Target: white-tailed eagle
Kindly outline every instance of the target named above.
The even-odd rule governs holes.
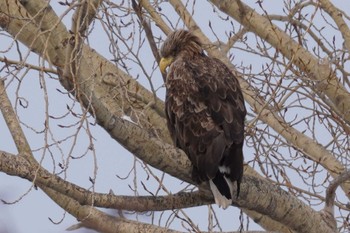
[[[224,208],[232,204],[233,192],[233,183],[237,181],[237,198],[240,191],[240,185],[243,173],[243,154],[242,150],[244,138],[244,122],[246,111],[240,86],[236,78],[226,65],[218,59],[207,56],[204,52],[199,38],[187,30],[179,30],[170,34],[164,43],[160,51],[161,55],[160,68],[163,73],[169,65],[169,69],[166,78],[166,93],[165,108],[169,131],[176,146],[180,148],[186,153],[193,165],[192,177],[198,183],[209,181],[210,186],[217,204]]]

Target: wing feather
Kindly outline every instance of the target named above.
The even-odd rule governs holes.
[[[170,67],[166,82],[167,91],[166,100],[166,112],[169,130],[173,138],[175,144],[186,152],[194,167],[194,176],[199,181],[204,181],[214,178],[225,156],[230,156],[229,150],[233,144],[241,146],[243,141],[244,127],[244,119],[246,112],[244,105],[243,97],[237,80],[226,66],[221,61],[202,55],[192,59],[177,59]],[[243,160],[243,156],[240,163],[239,166],[242,166]]]

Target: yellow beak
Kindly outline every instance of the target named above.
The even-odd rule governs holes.
[[[160,71],[164,74],[166,72],[166,68],[173,62],[173,57],[168,57],[164,58],[164,57],[160,59],[159,65]]]

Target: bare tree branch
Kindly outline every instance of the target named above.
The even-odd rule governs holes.
[[[317,89],[320,95],[323,91],[337,108],[341,118],[343,118],[350,125],[350,103],[348,100],[350,99],[350,95],[338,80],[327,61],[319,61],[307,51],[276,26],[271,23],[269,19],[260,15],[255,11],[240,1],[225,0],[225,1],[212,0],[211,2],[217,6],[222,11],[226,13],[245,26],[251,31],[258,35],[276,48],[278,48],[284,56],[293,61],[300,69],[309,74],[309,76],[312,80],[316,81]]]
[[[157,233],[164,232],[177,233],[178,231],[173,230],[153,225],[130,220],[125,219],[120,217],[116,217],[108,215],[101,211],[91,206],[87,205],[81,205],[75,200],[60,194],[55,191],[48,188],[44,188],[44,190],[52,199],[56,200],[56,203],[72,215],[76,217],[85,227],[91,228],[100,232],[111,233],[117,232],[134,233],[145,233],[152,232]]]
[[[165,23],[161,17],[151,5],[149,1],[145,0],[140,0],[139,3],[150,15],[154,21],[157,26],[162,29],[163,32],[167,35],[172,31],[170,27]]]
[[[281,118],[275,114],[269,106],[265,106],[263,98],[257,100],[256,95],[251,89],[248,84],[240,80],[240,84],[244,89],[245,99],[253,108],[255,112],[259,113],[259,118],[271,126],[274,130],[280,134],[290,143],[301,151],[311,159],[321,163],[330,173],[334,177],[336,177],[344,171],[345,167],[330,153],[313,140],[294,128],[288,126],[288,124]],[[300,54],[293,55],[294,59],[299,59],[298,61],[308,58],[310,61],[304,61],[303,64],[308,64],[308,67],[318,71],[323,71],[318,75],[330,74],[331,70],[324,71],[325,66],[321,69],[311,54],[310,54],[290,39],[286,34],[282,32],[267,19],[259,15],[253,10],[242,3],[244,5],[244,9],[239,8],[239,5],[234,1],[212,1],[218,8],[232,17],[244,25],[250,30],[259,35],[277,48],[287,50],[286,53],[290,53],[289,46],[295,46],[299,49],[295,49],[292,51],[303,51],[304,56]],[[337,84],[331,87],[334,87],[333,92],[329,92],[329,95],[333,93],[333,97],[346,95],[350,95],[346,91],[336,87]],[[342,188],[350,199],[350,184],[342,184]],[[280,45],[284,41],[288,41],[288,45]],[[328,79],[324,77],[316,76],[324,81]],[[226,63],[231,68],[233,68],[232,64]],[[334,75],[332,79],[335,82],[336,77]],[[311,58],[314,63],[310,64]],[[331,90],[330,86],[327,90]],[[343,100],[342,96],[339,100]],[[287,131],[285,127],[289,128]],[[260,28],[254,28],[258,26]]]
[[[80,89],[85,106],[90,106],[90,98],[102,101],[108,100],[104,96],[114,96],[114,101],[105,101],[105,104],[97,104],[102,107],[104,105],[109,109],[114,109],[114,113],[119,117],[127,115],[133,118],[134,110],[140,111],[142,115],[148,116],[141,119],[142,127],[149,127],[149,130],[171,143],[171,140],[166,127],[165,119],[156,112],[162,108],[158,106],[163,102],[160,99],[154,100],[154,94],[149,91],[109,61],[84,44],[82,54],[82,59],[79,64],[79,83]],[[69,92],[74,85],[72,77],[63,77],[62,68],[65,68],[67,47],[72,46],[71,42],[72,38],[66,29],[63,33],[61,27],[57,28],[53,27],[51,31],[57,30],[61,33],[62,41],[52,47],[45,45],[46,41],[51,40],[51,37],[47,38],[38,32],[39,29],[30,21],[28,22],[21,16],[29,13],[22,13],[26,11],[20,4],[12,1],[8,3],[4,0],[0,1],[0,13],[9,19],[9,23],[4,27],[8,33],[12,35],[40,55],[45,47],[49,57],[43,56],[57,66],[61,79],[71,81],[65,85]],[[143,96],[139,101],[136,97],[134,102],[122,101],[120,92],[124,95],[131,93],[135,93],[134,97]],[[116,81],[118,89],[104,82],[105,77],[110,77]],[[46,19],[44,20],[57,22],[56,19]],[[93,110],[98,107],[92,106]],[[153,108],[154,104],[158,107]],[[148,103],[156,103],[150,105]],[[46,44],[51,46],[51,43]]]
[[[0,57],[0,62],[2,62],[8,65],[14,65],[26,67],[32,70],[34,70],[46,72],[54,74],[57,74],[57,71],[54,69],[46,67],[38,66],[31,64],[15,60],[7,59],[6,57],[4,58]]]
[[[293,199],[284,191],[277,187],[275,187],[266,181],[252,177],[246,176],[242,179],[241,189],[242,197],[246,197],[243,199],[238,199],[237,202],[238,206],[252,210],[267,215],[276,220],[285,224],[298,232],[306,232],[310,233],[315,232],[334,232],[329,230],[323,221],[321,215],[309,208],[303,203],[297,199]],[[24,159],[20,167],[19,164],[13,163],[14,159],[2,152],[0,155],[0,170],[5,172],[10,175],[16,175],[30,180],[34,180],[33,174],[27,166],[23,166]],[[66,193],[71,196],[70,189],[66,189],[63,182],[59,181],[59,177],[45,176],[40,168],[37,174],[36,180],[39,184],[42,182],[50,188],[50,183],[55,180],[61,184],[53,185],[54,189],[59,189],[61,193]],[[211,193],[207,192],[207,198],[213,199]],[[277,203],[285,203],[281,206],[277,205]],[[303,218],[304,214],[307,214],[308,218]],[[320,223],[316,225],[312,223],[315,221]],[[290,213],[288,215],[282,214],[286,212]],[[20,161],[20,156],[15,160]],[[107,194],[105,198],[110,198]],[[313,218],[313,222],[309,220]],[[291,206],[293,208],[287,208]]]
[[[142,14],[142,7],[141,3],[137,4],[135,0],[132,0],[132,5],[135,12],[139,19],[141,24],[145,31],[147,38],[148,41],[151,48],[151,50],[158,64],[159,64],[160,58],[160,57],[154,38],[150,25],[144,18]],[[164,80],[164,77],[163,78]]]
[[[0,170],[8,174],[9,175],[21,177],[35,183],[41,187],[46,187],[73,199],[78,201],[82,205],[91,205],[93,202],[95,207],[111,208],[124,210],[141,212],[148,211],[156,211],[171,210],[175,208],[186,208],[208,204],[212,204],[213,200],[211,196],[206,196],[201,192],[197,191],[189,193],[183,192],[166,196],[139,196],[135,197],[131,196],[123,196],[111,194],[106,194],[89,191],[81,187],[64,180],[61,178],[50,173],[42,168],[37,171],[24,159],[20,156],[16,156],[6,152],[0,151]]]
[[[334,205],[335,195],[336,190],[340,184],[347,181],[348,182],[350,182],[350,171],[348,170],[344,172],[332,181],[327,189],[326,194],[326,198],[325,205],[324,209],[328,209],[326,210],[332,213],[333,216],[334,212]]]
[[[8,126],[16,146],[19,153],[26,158],[29,163],[33,164],[37,164],[36,160],[34,158],[31,153],[31,149],[25,136],[20,126],[16,115],[13,109],[9,99],[6,93],[6,89],[4,83],[4,81],[0,79],[0,108],[3,116],[7,125]]]
[[[338,186],[344,182],[350,182],[350,171],[348,170],[343,173],[334,179],[329,185],[326,192],[326,196],[325,205],[321,213],[324,219],[329,225],[331,227],[336,230],[336,221],[334,217],[334,205],[336,193],[336,188],[337,190]]]
[[[326,0],[320,0],[319,3],[320,3],[320,7],[328,13],[333,19],[337,25],[342,34],[344,41],[345,46],[349,51],[350,49],[350,30],[347,23],[344,20],[341,11],[334,6],[330,1]]]

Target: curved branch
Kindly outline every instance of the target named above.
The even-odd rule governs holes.
[[[334,206],[336,193],[336,189],[337,189],[339,185],[347,181],[348,181],[349,184],[350,178],[350,170],[347,170],[333,180],[329,185],[326,191],[325,207],[324,208],[321,212],[322,215],[324,219],[329,225],[331,227],[336,230],[336,221],[334,217]]]
[[[315,58],[283,32],[274,25],[266,18],[258,14],[252,9],[240,1],[222,0],[224,1],[210,0],[215,5],[222,11],[232,17],[262,38],[278,49],[287,57],[291,59],[303,69],[307,67],[313,69],[306,72],[312,72],[314,78],[321,82],[329,82],[328,91],[328,95],[333,94],[333,104],[336,98],[341,102],[346,99],[350,99],[350,95],[347,91],[343,89],[334,76],[331,77],[325,76],[332,73],[328,66],[324,65],[320,66]],[[344,171],[345,167],[328,151],[316,142],[299,131],[291,127],[280,117],[269,109],[268,104],[256,93],[252,89],[246,81],[240,79],[240,83],[244,90],[244,95],[245,99],[252,107],[255,112],[259,114],[259,119],[263,121],[273,128],[276,132],[280,134],[290,143],[297,148],[312,160],[320,164],[327,169],[332,176],[336,177]],[[234,71],[233,65],[228,61],[227,57],[219,53],[219,51],[215,51],[215,55],[224,61]],[[343,182],[342,187],[348,197],[350,198],[350,184]],[[349,111],[350,107],[350,101],[347,101],[348,108],[343,108],[344,117],[348,116],[344,113]],[[322,92],[323,89],[317,89]]]
[[[332,181],[328,187],[326,192],[325,209],[331,208],[333,209],[334,205],[335,196],[335,192],[339,185],[344,182],[346,181],[350,181],[350,170],[348,170],[344,172]],[[332,209],[332,215],[334,212]]]
[[[326,0],[320,0],[319,3],[320,3],[320,7],[330,15],[338,27],[343,37],[345,46],[350,52],[350,30],[347,23],[346,23],[342,17],[342,15],[341,11],[334,6],[330,1]]]
[[[325,60],[321,62],[276,26],[267,18],[258,14],[255,10],[246,5],[242,1],[228,0],[211,0],[211,2],[224,12],[233,18],[263,39],[280,51],[283,55],[289,59],[303,71],[309,74],[309,77],[317,83],[317,94],[325,94],[336,107],[340,117],[350,125],[350,94],[338,80],[330,66]]]

